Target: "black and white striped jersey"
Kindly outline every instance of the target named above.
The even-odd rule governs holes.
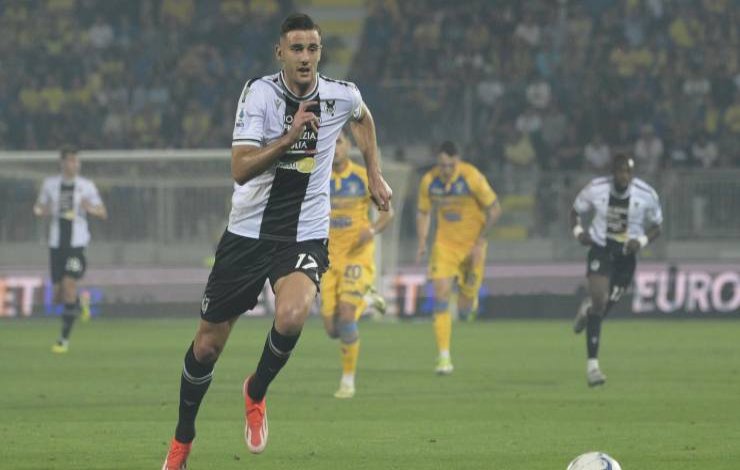
[[[292,241],[327,238],[329,231],[331,165],[339,132],[349,119],[361,119],[362,101],[360,92],[353,83],[330,79],[317,74],[316,87],[306,96],[298,97],[287,88],[282,72],[248,81],[244,88],[238,103],[232,145],[266,146],[286,133],[301,101],[316,101],[320,103],[311,109],[319,118],[321,123],[318,133],[308,128],[301,137],[279,161],[266,171],[243,185],[235,184],[228,230],[234,234],[257,239]],[[310,155],[305,151],[316,149],[317,153]]]
[[[48,242],[51,248],[86,247],[90,240],[90,235],[87,218],[87,212],[82,206],[82,202],[86,201],[95,206],[103,204],[95,183],[88,179],[80,176],[66,182],[60,174],[44,179],[37,200],[37,204],[48,206],[51,214]]]
[[[618,194],[614,191],[613,182],[613,176],[596,178],[583,188],[576,198],[573,207],[580,216],[593,211],[593,217],[589,229],[590,238],[599,246],[605,246],[608,238],[621,244],[630,239],[635,239],[644,234],[646,229],[654,225],[660,225],[663,220],[662,210],[657,192],[650,185],[638,178],[633,178],[631,183],[625,194]]]

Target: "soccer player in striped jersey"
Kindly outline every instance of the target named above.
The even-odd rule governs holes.
[[[385,229],[393,218],[393,211],[381,212],[374,222],[370,218],[371,202],[366,169],[349,158],[351,143],[348,134],[343,130],[337,138],[331,178],[331,220],[329,252],[331,265],[321,281],[321,312],[327,334],[334,339],[339,339],[342,368],[342,375],[339,388],[333,395],[337,398],[352,398],[355,393],[355,376],[360,343],[357,323],[366,306],[366,297],[373,284],[375,276],[375,248],[374,237]]]
[[[449,305],[454,283],[458,286],[457,308],[461,316],[469,316],[477,309],[479,291],[482,284],[489,232],[500,216],[501,210],[497,196],[482,173],[469,163],[461,161],[457,146],[448,140],[440,145],[437,165],[423,176],[419,189],[417,223],[418,248],[417,261],[421,261],[426,253],[432,211],[436,212],[436,231],[429,263],[428,277],[432,280],[434,290],[433,325],[438,351],[438,356],[435,370],[437,374],[446,375],[453,372],[450,349],[452,323]]]
[[[632,281],[636,266],[636,254],[659,236],[663,219],[662,210],[657,192],[644,181],[634,176],[634,160],[626,155],[617,153],[612,162],[612,176],[594,178],[576,197],[570,216],[573,235],[582,245],[590,247],[587,260],[587,277],[589,297],[582,302],[574,322],[574,332],[579,333],[586,328],[587,360],[587,384],[592,387],[604,384],[606,379],[599,366],[598,359],[602,321],[612,306],[617,303]],[[581,216],[593,213],[593,218],[587,231],[581,224]]]
[[[215,260],[202,299],[199,325],[194,340],[186,352],[180,385],[179,418],[163,469],[185,469],[195,434],[195,420],[199,407],[212,379],[214,366],[238,317],[256,305],[258,296],[268,278],[275,293],[275,318],[256,368],[243,383],[246,422],[244,437],[250,453],[262,453],[267,445],[268,431],[265,396],[269,385],[287,361],[296,344],[328,263],[331,165],[337,136],[348,121],[353,121],[357,143],[365,161],[371,198],[382,212],[389,209],[392,192],[382,176],[378,160],[374,121],[355,84],[320,76],[317,71],[322,49],[320,28],[306,14],[292,14],[283,21],[275,54],[283,69],[278,73],[247,81],[238,101],[233,135],[231,169],[235,183],[229,222],[216,251]]]
[[[87,265],[85,250],[91,239],[87,219],[88,214],[101,219],[107,219],[107,211],[94,182],[79,175],[80,163],[76,150],[70,147],[65,147],[60,151],[61,163],[61,174],[45,179],[33,209],[34,214],[38,217],[50,217],[49,237],[51,278],[53,285],[53,294],[54,302],[64,304],[60,337],[51,349],[53,353],[62,354],[68,351],[70,333],[77,317],[81,316],[83,320],[89,319],[89,304],[82,302],[78,290],[78,281],[84,276]]]

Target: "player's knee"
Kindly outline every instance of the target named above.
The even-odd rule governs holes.
[[[193,347],[193,353],[197,361],[203,364],[212,364],[217,361],[223,349],[223,346],[219,344],[204,342],[196,342]]]
[[[342,343],[349,344],[355,343],[359,338],[358,326],[356,320],[355,322],[354,317],[351,321],[347,321],[340,319],[337,324],[337,328],[340,340]]]
[[[281,334],[292,336],[300,333],[303,327],[308,311],[308,306],[297,304],[299,303],[292,303],[288,304],[282,304],[276,309],[275,316],[275,321],[276,327]]]
[[[340,303],[338,310],[338,314],[339,322],[345,323],[354,322],[356,319],[356,308],[354,305],[347,303]]]
[[[589,311],[589,315],[597,315],[602,316],[606,308],[608,299],[607,295],[592,296],[592,305]]]

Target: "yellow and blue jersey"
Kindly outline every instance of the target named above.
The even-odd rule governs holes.
[[[427,213],[435,208],[437,225],[435,240],[435,244],[443,244],[455,248],[472,244],[479,235],[485,223],[486,217],[486,210],[497,200],[497,196],[482,173],[471,164],[464,162],[459,162],[450,180],[446,183],[441,179],[439,167],[434,167],[423,176],[420,186],[418,202],[419,211]]]
[[[357,242],[360,232],[371,225],[369,214],[371,202],[366,169],[350,160],[344,170],[340,172],[332,171],[330,190],[331,199],[330,232],[330,256],[346,256],[350,247]]]

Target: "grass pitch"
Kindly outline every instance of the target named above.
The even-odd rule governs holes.
[[[584,337],[571,334],[569,323],[550,321],[501,321],[454,325],[453,358],[456,370],[450,378],[433,375],[435,352],[430,323],[381,324],[363,321],[360,328],[362,341],[356,398],[347,401],[332,398],[340,375],[337,344],[325,338],[319,320],[310,320],[291,360],[268,392],[270,442],[264,455],[249,455],[243,440],[241,381],[255,366],[270,324],[267,320],[244,319],[239,321],[215,372],[215,379],[199,413],[196,439],[189,463],[191,469],[489,469],[564,470],[570,459],[588,450],[604,450],[617,458],[625,470],[666,469],[737,469],[740,461],[740,321],[607,321],[604,326],[601,366],[609,378],[604,388],[588,389],[585,380]],[[60,324],[54,319],[8,320],[0,322],[0,469],[160,469],[176,421],[180,371],[183,357],[196,325],[196,318],[161,320],[98,320],[75,328],[69,354],[55,357],[49,350]]]

